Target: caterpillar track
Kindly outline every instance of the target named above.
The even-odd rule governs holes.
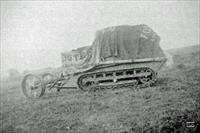
[[[139,68],[125,69],[109,71],[104,71],[104,69],[103,69],[99,72],[91,72],[82,74],[78,79],[78,84],[79,88],[85,91],[95,90],[104,89],[113,89],[125,87],[141,88],[146,87],[151,85],[155,82],[156,78],[156,73],[151,69],[147,67],[142,67],[144,68]]]
[[[167,59],[164,53],[159,45],[160,38],[149,26],[142,24],[140,25],[124,25],[108,27],[103,29],[96,32],[94,40],[91,45],[75,49],[61,53],[62,67],[52,73],[45,74],[37,72],[34,74],[29,74],[25,76],[22,83],[22,87],[23,91],[27,97],[38,98],[42,96],[45,92],[46,88],[50,90],[54,88],[58,90],[63,89],[67,89],[72,88],[81,89],[86,91],[104,89],[112,89],[125,87],[138,88],[149,86],[153,84],[156,79],[156,75],[161,68],[165,63]]]

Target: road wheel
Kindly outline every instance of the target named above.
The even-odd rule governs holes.
[[[148,77],[140,77],[139,79],[141,83],[146,84],[150,82],[152,80]]]

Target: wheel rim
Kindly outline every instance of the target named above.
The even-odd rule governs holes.
[[[38,77],[38,76],[31,74],[29,74],[25,76],[22,82],[22,89],[25,96],[29,98],[34,99],[41,97],[44,93],[45,90],[44,85],[41,79],[41,78]]]

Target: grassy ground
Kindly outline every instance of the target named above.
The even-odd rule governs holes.
[[[186,119],[190,121],[196,121],[200,120],[200,68],[198,64],[194,66],[188,66],[181,62],[170,69],[166,69],[160,72],[159,78],[155,86],[138,90],[131,88],[122,88],[115,90],[106,90],[90,93],[86,92],[84,93],[79,90],[62,90],[62,92],[47,94],[39,100],[31,101],[26,99],[22,93],[20,86],[20,78],[12,81],[5,81],[1,83],[1,103],[0,122],[1,120],[0,132],[5,133],[12,133],[65,133],[67,132],[72,133],[140,133],[144,132],[149,133],[158,132],[162,127],[170,124],[173,126],[177,126],[179,121]]]

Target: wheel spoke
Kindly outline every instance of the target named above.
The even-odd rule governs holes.
[[[44,93],[45,89],[43,85],[42,80],[41,81],[40,77],[37,76],[32,74],[29,74],[25,76],[22,82],[22,87],[24,95],[29,98],[37,98],[41,97]]]

